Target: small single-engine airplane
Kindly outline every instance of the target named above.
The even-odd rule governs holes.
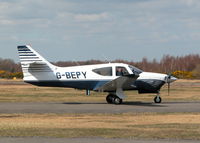
[[[154,100],[155,103],[161,103],[161,98],[159,95],[160,88],[166,83],[170,84],[172,82],[176,80],[176,78],[170,75],[150,72],[145,72],[133,66],[121,63],[113,63],[90,65],[79,66],[67,67],[60,67],[53,65],[45,59],[28,45],[24,45],[22,46],[18,46],[19,57],[21,62],[22,69],[24,77],[23,80],[28,83],[39,86],[62,87],[67,87],[79,89],[85,89],[87,94],[90,95],[90,90],[104,92],[108,92],[108,95],[105,100],[109,103],[117,104],[121,104],[125,96],[123,91],[128,90],[138,90],[138,93],[156,93]]]

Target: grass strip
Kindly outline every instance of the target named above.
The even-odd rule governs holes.
[[[64,138],[73,137],[92,137],[115,138],[130,138],[163,139],[183,139],[200,140],[200,114],[194,113],[189,113],[177,114],[173,113],[165,114],[150,113],[138,114],[124,113],[126,114],[0,114],[0,137],[33,137],[37,136],[42,137],[66,137]]]

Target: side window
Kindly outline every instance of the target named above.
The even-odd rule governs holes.
[[[124,67],[116,67],[116,76],[120,76],[127,75],[129,74],[126,68]]]
[[[105,76],[112,76],[112,67],[107,67],[103,68],[100,68],[92,70],[94,72],[100,75]]]

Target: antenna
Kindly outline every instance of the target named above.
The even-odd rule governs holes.
[[[105,62],[110,63],[111,63],[110,60],[108,60],[104,54],[100,55],[102,56]]]
[[[75,62],[77,66],[81,66],[80,65],[76,60],[73,60],[74,64]]]

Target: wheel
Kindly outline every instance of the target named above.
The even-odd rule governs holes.
[[[113,94],[109,94],[106,98],[107,103],[110,104],[116,104],[117,105],[122,103],[122,99]]]
[[[114,104],[118,105],[122,103],[122,99],[120,99],[120,98],[116,96],[114,99]]]
[[[160,96],[156,96],[154,99],[154,102],[157,103],[161,103],[162,101],[161,97]]]
[[[114,95],[113,94],[109,94],[106,98],[106,100],[108,104],[112,104],[113,102]]]

